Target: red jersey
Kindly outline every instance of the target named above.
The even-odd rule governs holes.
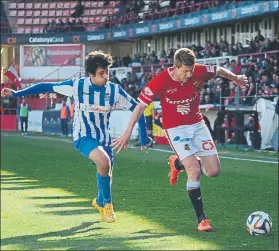
[[[200,101],[200,89],[204,81],[208,80],[216,76],[216,66],[203,65],[196,63],[192,76],[187,82],[182,83],[173,79],[170,72],[173,68],[171,67],[167,68],[150,81],[141,92],[138,98],[140,102],[149,105],[157,95],[160,99],[162,110],[163,128],[167,129],[183,125],[191,125],[199,122],[203,119],[199,109]]]

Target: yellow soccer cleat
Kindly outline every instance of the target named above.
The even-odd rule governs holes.
[[[97,203],[96,198],[95,198],[92,203],[92,206],[99,211],[101,219],[102,220],[104,220],[104,208],[99,206]]]
[[[116,218],[113,208],[113,205],[110,203],[106,203],[103,209],[103,220],[108,223],[112,223],[115,222]]]

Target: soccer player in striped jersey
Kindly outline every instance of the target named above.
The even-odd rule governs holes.
[[[113,152],[110,146],[111,142],[111,136],[109,132],[109,122],[111,111],[117,108],[127,109],[133,111],[138,103],[118,85],[108,81],[109,74],[108,70],[112,63],[112,56],[99,51],[89,53],[86,59],[86,71],[88,77],[77,79],[72,79],[56,83],[40,83],[20,91],[14,91],[8,88],[3,88],[1,92],[1,97],[9,97],[7,96],[19,97],[31,94],[37,94],[49,92],[54,92],[68,96],[73,97],[75,105],[73,128],[73,139],[75,148],[84,156],[97,165],[97,171],[96,175],[97,179],[98,193],[97,197],[93,200],[92,204],[100,213],[101,219],[109,223],[115,221],[116,217],[113,209],[111,192],[113,159]],[[140,142],[142,146],[147,146],[153,141],[147,136],[146,123],[143,115],[139,118],[140,138]]]

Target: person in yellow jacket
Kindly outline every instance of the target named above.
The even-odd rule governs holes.
[[[153,116],[154,110],[155,106],[154,108],[154,104],[153,102],[149,105],[148,105],[144,111],[144,115],[146,120],[147,128],[147,132],[149,137],[153,138],[152,129],[153,131]]]
[[[62,104],[60,115],[61,123],[61,127],[63,136],[68,136],[68,123],[70,116],[70,111],[69,106],[66,105],[66,101],[63,101]]]

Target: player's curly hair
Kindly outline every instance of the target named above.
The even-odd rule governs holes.
[[[178,68],[182,66],[180,65],[193,66],[196,62],[196,60],[195,53],[191,50],[187,48],[182,48],[178,50],[177,50],[174,55],[174,65],[178,67]]]
[[[113,62],[112,57],[110,54],[107,54],[102,51],[93,51],[87,55],[85,63],[85,70],[87,74],[91,73],[92,74],[95,76],[97,68],[101,68],[105,69],[111,66]]]

